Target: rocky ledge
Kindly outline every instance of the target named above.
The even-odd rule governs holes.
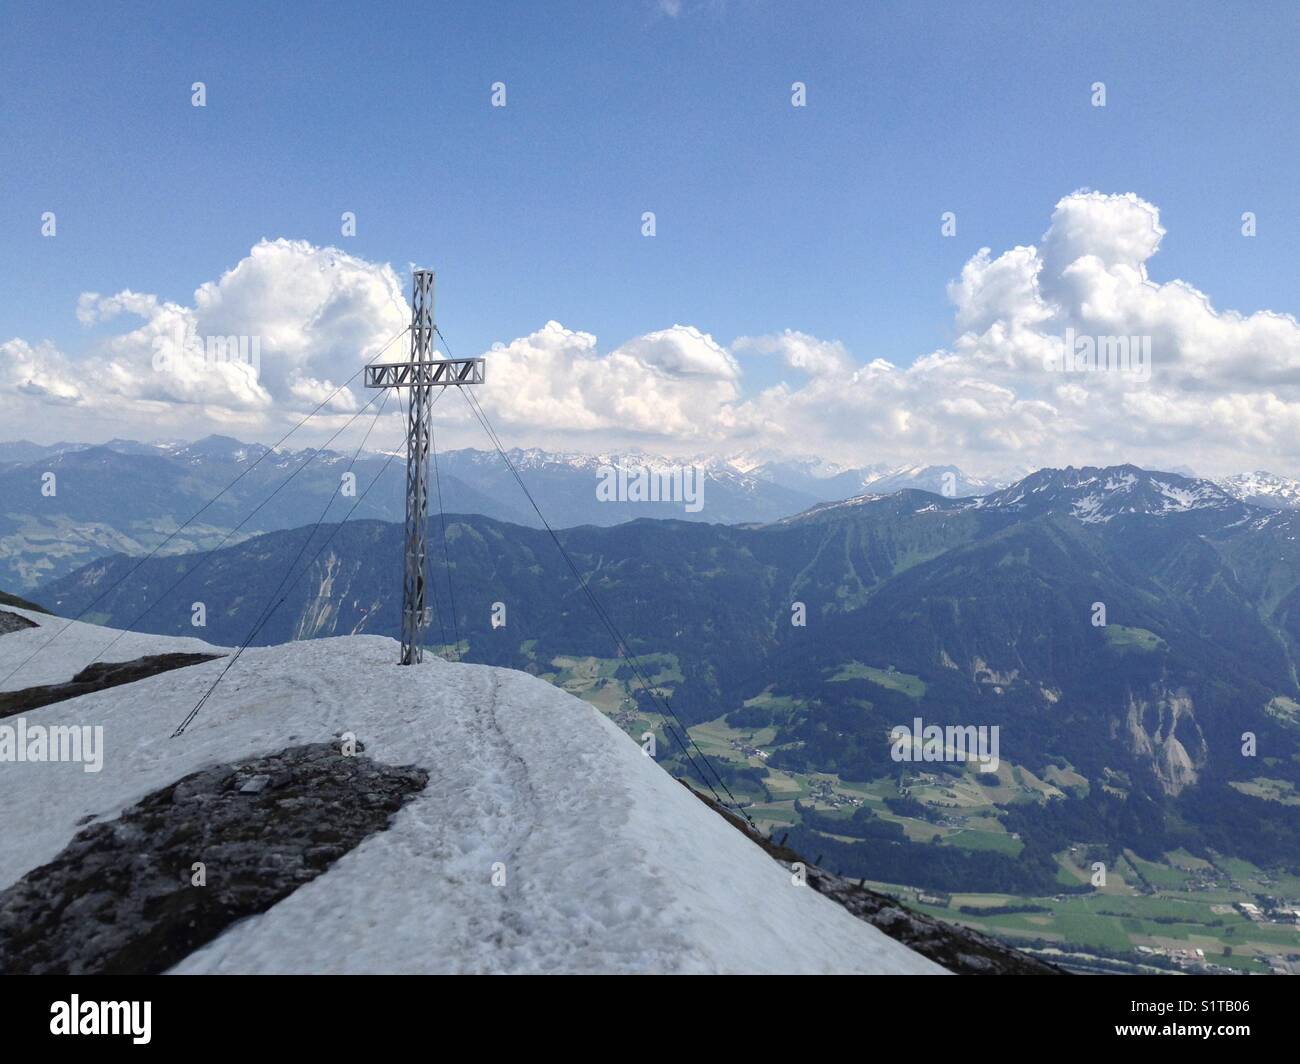
[[[943,922],[909,909],[895,899],[820,867],[788,848],[754,830],[740,818],[708,797],[692,792],[787,868],[798,862],[805,867],[806,884],[844,907],[856,916],[955,974],[1037,974],[1066,975],[1064,970],[1010,947],[990,936],[968,928]]]
[[[0,692],[0,719],[9,716],[89,693],[133,682],[164,672],[205,662],[223,656],[218,654],[196,653],[167,653],[147,656],[123,662],[96,662],[79,671],[69,682],[38,686],[7,692]]]
[[[373,833],[386,829],[395,813],[428,783],[428,773],[420,768],[384,766],[360,755],[345,756],[335,744],[313,744],[288,748],[276,754],[201,770],[149,795],[114,820],[86,827],[52,862],[35,869],[0,894],[0,971],[9,974],[150,974],[162,972],[214,938],[235,921],[262,912],[320,874]]]

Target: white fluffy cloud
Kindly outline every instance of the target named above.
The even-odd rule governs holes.
[[[1206,296],[1184,281],[1153,282],[1147,270],[1164,234],[1156,207],[1135,196],[1083,191],[1062,198],[1038,244],[975,253],[948,287],[958,336],[945,350],[862,363],[839,343],[794,331],[722,342],[690,325],[672,325],[602,352],[595,336],[553,321],[527,336],[493,346],[482,401],[509,442],[588,449],[635,445],[676,453],[764,448],[846,461],[954,461],[976,471],[1024,465],[1127,461],[1217,472],[1252,466],[1300,472],[1300,325],[1288,314],[1217,311]],[[267,435],[323,400],[408,321],[401,282],[393,269],[299,241],[263,241],[221,279],[201,285],[188,306],[129,291],[81,297],[77,316],[89,326],[128,325],[75,356],[20,338],[0,344],[0,412],[35,436],[60,417],[59,436],[193,434],[203,428]],[[1067,331],[1088,338],[1135,337],[1150,344],[1150,376],[1056,371]],[[260,337],[260,374],[237,362],[215,365],[194,350],[193,337]],[[745,388],[745,365],[776,360],[787,379],[760,391]],[[462,406],[446,404],[454,445],[475,442]],[[329,403],[336,418],[366,401],[354,384]],[[389,355],[403,358],[405,339]]]
[[[954,460],[976,469],[1002,466],[1126,461],[1216,471],[1263,465],[1294,473],[1300,461],[1300,325],[1293,316],[1262,311],[1248,316],[1214,309],[1208,297],[1183,281],[1153,282],[1147,268],[1164,234],[1156,207],[1134,196],[1079,192],[1060,200],[1039,246],[1015,247],[996,256],[987,248],[972,257],[949,288],[959,335],[950,348],[921,357],[904,369],[882,361],[820,374],[799,387],[779,386],[745,404],[776,430],[772,438],[844,461],[876,458]],[[1119,336],[1149,343],[1151,377],[1110,372],[1054,372],[1044,366],[1059,364],[1067,332],[1097,340]]]
[[[46,345],[14,339],[0,344],[0,405],[10,423],[33,426],[30,435],[49,428],[42,406],[57,405],[60,435],[80,436],[89,425],[118,427],[118,434],[156,435],[221,429],[256,433],[309,410],[327,397],[410,318],[394,270],[301,241],[262,241],[229,272],[197,289],[190,306],[127,290],[108,296],[85,292],[78,301],[77,316],[84,326],[125,326],[73,357]],[[354,383],[329,401],[327,412],[348,413],[365,401]],[[400,358],[405,349],[397,343],[393,355]]]
[[[736,359],[710,336],[690,327],[678,325],[636,338],[605,355],[598,354],[596,336],[570,330],[552,320],[542,330],[490,350],[485,402],[507,429],[537,430],[551,436],[569,431],[624,436],[631,434],[687,441],[714,434],[717,414],[738,400],[741,371]]]
[[[739,337],[732,345],[737,352],[776,355],[789,367],[810,374],[842,373],[852,366],[852,359],[840,341],[825,341],[797,331],[787,329],[780,334],[757,337]]]

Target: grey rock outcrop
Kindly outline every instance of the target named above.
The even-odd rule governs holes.
[[[274,755],[204,769],[150,794],[113,821],[87,826],[52,862],[35,869],[0,894],[0,973],[149,974],[165,971],[238,920],[260,913],[319,875],[368,836],[387,828],[393,815],[428,783],[424,769],[381,765],[362,755],[344,756],[334,744],[313,744],[288,748]]]

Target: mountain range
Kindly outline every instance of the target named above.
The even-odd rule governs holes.
[[[402,461],[386,454],[362,453],[350,467],[356,476],[355,495],[331,499],[354,455],[332,450],[276,449],[213,435],[197,442],[112,440],[105,444],[0,442],[0,587],[29,592],[99,557],[112,554],[181,553],[233,544],[260,533],[303,526],[329,507],[325,519],[362,518],[402,521],[405,504]],[[810,510],[820,504],[917,488],[953,498],[979,497],[1004,488],[1021,477],[975,478],[952,465],[924,465],[844,467],[816,459],[753,454],[679,460],[637,453],[594,455],[519,448],[508,452],[553,527],[611,526],[643,517],[728,524],[769,523]],[[519,493],[512,474],[495,452],[463,448],[440,454],[436,486],[445,512],[479,514],[512,523],[540,527],[536,514]],[[603,468],[667,469],[696,464],[703,472],[698,509],[673,501],[632,501],[597,497]],[[1229,495],[1275,509],[1300,506],[1300,482],[1258,471],[1217,481]]]
[[[1007,488],[967,500],[914,490],[860,496],[762,525],[733,526],[658,520],[565,529],[557,537],[639,660],[636,669],[611,638],[546,532],[477,515],[454,516],[433,529],[435,610],[429,638],[449,655],[528,670],[589,698],[636,735],[653,729],[675,770],[701,784],[722,782],[771,829],[785,824],[800,852],[830,853],[845,874],[943,889],[1038,893],[1059,889],[1062,855],[1076,845],[1099,846],[1109,859],[1160,860],[1165,853],[1224,854],[1265,864],[1300,861],[1300,684],[1300,513],[1245,503],[1210,481],[1121,466],[1039,471]],[[46,607],[97,622],[236,645],[247,637],[266,608],[283,597],[253,641],[259,644],[346,634],[395,634],[399,629],[401,526],[365,520],[268,534],[206,555],[151,559],[125,579],[136,561],[124,556],[99,560],[43,589]],[[987,778],[970,765],[906,766],[893,759],[888,735],[918,719],[929,725],[998,728],[1002,768]],[[709,746],[716,776],[674,747],[665,698],[682,724]],[[206,631],[191,627],[195,602],[206,606]]]
[[[0,452],[0,586],[29,591],[98,557],[118,552],[140,555],[156,548],[167,554],[210,549],[269,531],[296,527],[315,519],[340,487],[342,473],[350,468],[356,478],[355,495],[335,499],[328,516],[339,520],[357,503],[353,517],[402,521],[405,507],[403,463],[385,454],[354,455],[331,450],[277,450],[213,435],[195,442],[114,440],[102,445],[2,443]],[[873,468],[856,470],[774,461],[697,459],[702,475],[698,510],[680,501],[625,501],[597,498],[603,467],[668,468],[680,462],[648,455],[585,455],[518,449],[509,452],[553,526],[612,525],[644,516],[726,523],[766,522],[806,509],[818,502],[852,495],[871,483],[889,491],[908,485],[971,495],[992,486],[966,477],[954,467]],[[512,475],[496,452],[465,449],[440,454],[435,487],[446,511],[480,514],[519,524],[541,526],[534,512],[519,493]]]

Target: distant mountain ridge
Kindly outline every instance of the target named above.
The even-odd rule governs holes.
[[[114,440],[101,445],[67,442],[41,446],[24,440],[0,445],[0,585],[30,591],[99,557],[118,552],[139,555],[159,547],[166,554],[208,549],[272,530],[294,528],[314,520],[340,485],[341,467],[353,460],[350,452],[284,448],[273,452],[265,446],[215,434],[195,442]],[[891,484],[940,485],[946,472],[959,495],[979,486],[950,468],[913,471],[837,471],[833,477],[810,480],[814,491],[805,491],[770,462],[753,466],[741,458],[670,459],[636,452],[603,454],[559,453],[529,447],[508,452],[552,524],[558,528],[588,524],[607,526],[647,516],[729,524],[764,523],[804,510],[841,491],[852,494],[867,477]],[[504,521],[536,527],[540,524],[497,453],[463,448],[439,454],[436,488],[448,513],[479,513]],[[702,470],[700,504],[694,511],[680,501],[601,500],[596,493],[604,467],[667,469],[687,463]],[[405,505],[402,457],[367,452],[356,461],[357,518],[403,520]],[[332,504],[326,519],[341,519],[352,504],[342,495]],[[47,474],[54,474],[53,495],[43,492]],[[178,534],[172,534],[202,508],[199,518]]]
[[[350,452],[284,448],[272,453],[266,446],[216,434],[194,442],[114,440],[102,445],[64,442],[44,446],[24,441],[0,444],[0,585],[30,592],[96,558],[118,552],[140,555],[160,546],[164,554],[208,549],[269,531],[298,527],[315,519],[340,484],[341,467],[352,460]],[[952,464],[844,467],[812,457],[793,458],[751,453],[681,459],[630,451],[593,454],[517,447],[508,453],[554,527],[609,526],[645,517],[727,524],[766,524],[853,500],[921,489],[947,499],[1010,499],[1011,480],[969,476]],[[437,486],[446,512],[479,514],[538,528],[539,522],[496,452],[460,448],[439,454]],[[616,466],[662,470],[695,465],[702,473],[698,508],[688,508],[681,499],[649,501],[597,497],[603,470]],[[405,504],[401,457],[367,452],[355,462],[359,503],[353,517],[403,520]],[[1275,509],[1300,507],[1300,482],[1261,472],[1223,479],[1212,489],[1179,474],[1163,475],[1170,491],[1198,491],[1207,500],[1225,495]],[[1102,518],[1134,503],[1119,501],[1114,487],[1079,482],[1059,490],[1070,492],[1081,516]],[[232,481],[234,485],[184,530],[166,539]],[[326,520],[341,519],[352,504],[341,495],[331,506]],[[49,496],[41,490],[47,473],[55,473],[57,492]],[[1180,505],[1174,495],[1165,495],[1168,505]]]
[[[1028,517],[1052,515],[1073,517],[1086,524],[1104,523],[1127,513],[1155,516],[1201,509],[1239,508],[1245,514],[1243,501],[1215,483],[1179,474],[1145,470],[1131,464],[1104,468],[1092,467],[1038,470],[1011,485],[973,497],[931,497],[938,493],[910,487],[888,491],[870,490],[853,498],[825,503],[781,521],[786,524],[832,519],[851,513],[854,509],[894,499],[898,506],[916,505],[916,512],[998,511]]]
[[[1238,505],[1240,500],[1212,482],[1172,473],[1147,471],[1131,464],[1104,468],[1093,467],[1040,470],[1009,487],[982,497],[971,505],[980,508],[1014,509],[1029,515],[1066,512],[1085,523],[1104,523],[1124,514],[1138,513],[1155,516],[1201,509],[1222,509]]]
[[[1261,471],[1255,471],[1218,479],[1214,482],[1233,496],[1256,505],[1280,509],[1291,509],[1300,507],[1300,480]]]

